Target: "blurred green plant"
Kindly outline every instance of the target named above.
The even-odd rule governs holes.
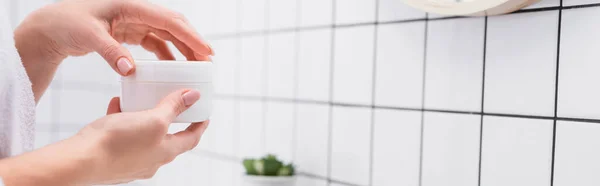
[[[266,176],[293,176],[295,173],[295,169],[293,164],[289,163],[290,164],[285,164],[274,155],[269,154],[259,159],[255,159],[249,158],[243,160],[243,166],[245,167],[247,175]]]

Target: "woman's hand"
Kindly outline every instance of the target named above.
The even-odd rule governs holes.
[[[188,60],[201,61],[211,60],[209,56],[214,54],[209,44],[200,37],[184,17],[180,14],[150,3],[144,0],[67,0],[49,5],[30,14],[15,31],[15,43],[33,85],[33,89],[37,102],[49,84],[58,66],[67,56],[80,56],[94,51],[100,54],[116,72],[124,76],[131,74],[135,68],[135,64],[129,52],[121,43],[140,45],[147,50],[155,53],[158,58],[164,60],[174,60],[173,54],[169,50],[166,41],[171,41]]]
[[[153,109],[145,111],[128,113],[120,113],[119,98],[113,98],[109,104],[108,115],[88,125],[76,135],[59,143],[13,158],[0,161],[0,175],[4,180],[7,186],[17,185],[21,186],[38,185],[56,186],[71,185],[114,184],[152,177],[159,167],[171,161],[178,155],[194,148],[198,143],[201,136],[208,126],[208,122],[196,123],[191,124],[186,130],[173,134],[167,134],[168,126],[176,117],[199,99],[200,95],[198,91],[181,90],[173,93],[166,97]]]

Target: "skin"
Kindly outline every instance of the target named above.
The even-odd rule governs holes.
[[[52,145],[14,157],[0,160],[0,176],[7,186],[30,186],[38,185],[55,186],[108,184],[123,183],[152,177],[161,166],[171,161],[178,155],[196,147],[209,122],[191,123],[187,129],[174,134],[167,134],[168,127],[173,120],[200,98],[200,92],[193,90],[179,90],[168,95],[153,109],[139,112],[121,113],[118,98],[113,98],[110,102],[106,116],[94,121],[72,137]],[[47,88],[58,67],[66,57],[84,55],[91,52],[98,52],[117,73],[124,76],[132,74],[135,70],[135,64],[131,55],[121,44],[125,43],[139,45],[156,54],[159,59],[166,60],[174,59],[165,42],[171,41],[188,60],[199,61],[210,60],[210,56],[214,54],[210,46],[198,35],[181,14],[176,13],[142,0],[66,0],[45,7],[31,14],[15,31],[15,44],[32,84],[32,88],[37,102]]]
[[[214,53],[209,44],[200,37],[184,17],[180,14],[142,0],[65,0],[45,7],[30,14],[14,32],[15,44],[32,83],[36,102],[43,95],[59,65],[67,56],[79,56],[94,52],[99,53],[116,72],[124,76],[130,75],[135,69],[134,61],[129,52],[121,43],[140,45],[147,50],[155,53],[160,60],[173,60],[174,58],[166,43],[168,41],[172,42],[187,59],[193,61],[207,61]]]

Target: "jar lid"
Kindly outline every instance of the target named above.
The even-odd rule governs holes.
[[[121,77],[121,81],[150,82],[169,82],[192,83],[201,83],[212,82],[213,74],[213,63],[204,61],[166,61],[136,60],[135,62],[136,68],[134,73],[126,77]]]

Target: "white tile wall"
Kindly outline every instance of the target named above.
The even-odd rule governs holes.
[[[567,6],[582,5],[591,4],[600,3],[600,1],[596,0],[564,0],[563,3],[563,5]]]
[[[393,0],[379,0],[378,11],[378,21],[382,22],[391,21],[405,20],[414,19],[422,19],[426,17],[426,13],[405,4],[401,1]]]
[[[371,22],[375,21],[376,15],[376,1],[370,0],[346,0],[342,1],[335,1],[335,24],[354,24],[358,23]]]
[[[474,115],[461,115],[441,113],[430,113],[426,112],[424,116],[423,128],[422,171],[422,186],[436,186],[440,185],[455,186],[476,186],[478,177],[480,125],[480,116]]]
[[[594,24],[592,17],[599,15],[598,8],[591,8],[582,10],[568,10],[563,12],[561,37],[559,79],[558,102],[558,115],[562,117],[578,117],[600,119],[600,112],[598,112],[600,100],[597,95],[600,93],[600,88],[593,86],[594,80],[600,78],[597,72],[600,68],[597,62],[600,56],[594,49],[596,46],[600,46],[600,36],[593,34],[596,30],[600,31],[600,27]],[[588,46],[586,47],[578,47],[580,46]]]
[[[297,98],[305,100],[329,101],[331,72],[330,70],[331,64],[331,29],[324,29],[322,30],[311,30],[303,31],[298,33],[298,43],[297,80]]]
[[[600,166],[600,162],[597,157],[600,155],[600,151],[597,147],[600,142],[598,134],[600,131],[600,125],[593,123],[572,122],[558,121],[556,128],[556,146],[554,180],[554,186],[560,186],[573,185],[590,186],[600,184],[600,178],[597,176],[600,171],[596,168]]]
[[[287,162],[293,160],[294,140],[294,129],[295,125],[294,120],[294,105],[290,103],[269,102],[266,104],[266,108],[265,129],[265,145],[267,153],[272,153],[276,155]]]
[[[300,21],[299,26],[302,27],[316,26],[329,25],[333,23],[333,0],[299,0],[300,5],[296,11],[300,11]]]
[[[161,169],[154,179],[128,185],[227,185],[242,186],[240,158],[260,156],[271,151],[288,160],[293,160],[301,174],[296,184],[300,186],[377,186],[398,185],[447,186],[494,185],[550,185],[554,156],[554,185],[598,185],[595,140],[599,136],[596,80],[598,31],[595,21],[599,0],[564,0],[565,8],[559,23],[560,0],[543,0],[527,8],[529,12],[485,18],[457,18],[433,14],[426,14],[395,0],[197,0],[152,0],[154,2],[185,14],[193,25],[207,38],[216,50],[215,88],[219,94],[211,124],[199,147]],[[118,78],[100,56],[93,54],[66,60],[47,94],[38,105],[36,143],[38,148],[75,134],[80,127],[104,115],[109,98],[119,94]],[[38,7],[51,2],[47,0],[32,0],[27,2],[15,1],[16,22]],[[136,59],[155,59],[154,55],[138,47],[128,46]],[[556,138],[553,142],[553,120],[557,120]],[[180,129],[186,125],[173,125],[171,132]],[[184,58],[171,46],[179,60]],[[554,93],[558,77],[558,97]],[[554,118],[556,104],[558,118]]]
[[[433,109],[473,111],[481,111],[481,105],[483,69],[483,48],[485,29],[484,18],[471,18],[469,19],[456,19],[442,20],[429,22],[428,26],[426,68],[427,71],[425,79],[425,107]]]
[[[238,63],[237,52],[239,52],[238,47],[239,40],[235,39],[228,40],[219,40],[210,44],[219,54],[212,59],[215,65],[214,88],[216,93],[228,95],[232,95],[236,93],[236,84],[238,76],[238,68],[237,70]]]
[[[372,86],[373,50],[374,26],[365,26],[363,27],[356,27],[342,28],[335,30],[335,48],[333,53],[334,57],[333,84],[333,101],[338,102],[358,104],[370,104],[372,99]]]
[[[265,61],[264,49],[265,51],[265,38],[261,36],[254,36],[252,37],[242,38],[240,43],[241,47],[239,62],[239,80],[238,78],[239,86],[239,95],[256,96],[262,96],[265,92],[265,82],[263,81],[265,77],[264,74],[266,70],[264,66],[265,64],[264,59]]]
[[[298,0],[268,0],[268,12],[269,10],[268,17],[269,29],[287,29],[296,27],[298,22],[297,14],[297,10]]]
[[[376,61],[375,88],[375,104],[378,105],[399,107],[422,108],[422,99],[424,51],[424,42],[425,26],[424,22],[414,22],[416,23],[381,25],[378,29]]]
[[[240,1],[241,7],[240,15],[241,23],[240,21],[242,31],[253,31],[262,30],[266,28],[267,24],[266,22],[267,18],[267,11],[266,11],[268,0],[244,0]]]
[[[294,159],[299,171],[306,172],[325,177],[328,175],[328,158],[329,138],[330,134],[329,127],[329,118],[330,108],[328,105],[308,104],[299,104],[296,108],[296,128],[295,133],[296,137],[295,152]]]
[[[331,178],[347,182],[362,185],[367,185],[370,179],[369,175],[370,163],[371,117],[371,110],[366,108],[338,107],[333,107],[332,113],[331,152]]]
[[[556,66],[558,15],[558,11],[548,11],[489,17],[486,49],[485,100],[485,112],[517,114],[553,116],[554,107],[554,96]]]
[[[295,87],[295,82],[296,56],[295,52],[296,44],[296,34],[292,33],[285,33],[281,34],[274,34],[269,36],[268,41],[268,51],[270,51],[266,60],[267,62],[266,68],[267,70],[267,96],[278,98],[287,98],[289,99],[294,98]]]
[[[373,185],[382,186],[388,185],[419,186],[420,155],[421,133],[421,112],[411,111],[383,110],[375,110],[374,118],[373,149]]]
[[[254,157],[257,156],[261,156],[265,152],[264,137],[264,114],[263,116],[264,108],[263,103],[256,101],[244,101],[239,103],[239,127],[240,125],[239,134],[239,156],[245,157],[248,156]]]
[[[481,184],[493,186],[509,185],[522,186],[545,186],[550,185],[552,147],[553,123],[551,120],[523,119],[484,116],[482,140]]]

